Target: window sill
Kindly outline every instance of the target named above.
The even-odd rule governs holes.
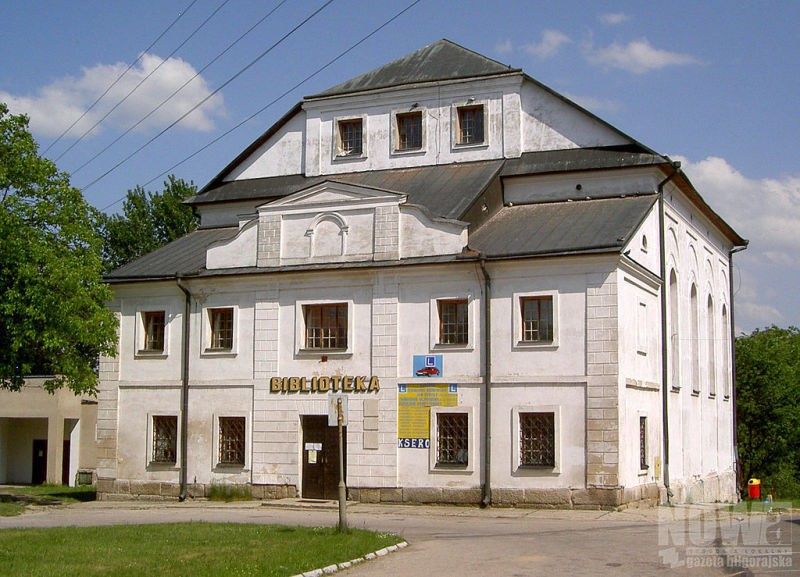
[[[692,389],[691,396],[695,397],[699,397],[700,395],[700,391],[698,390],[693,390]]]
[[[638,473],[638,476],[641,477],[645,477],[649,475],[649,468],[647,469],[640,469]]]
[[[560,475],[561,471],[559,466],[551,466],[523,465],[518,465],[514,471],[513,476],[526,477],[555,477]]]
[[[367,158],[367,155],[363,153],[355,154],[340,154],[338,153],[333,156],[333,161],[339,163],[343,163],[363,160]]]
[[[163,351],[158,351],[138,350],[134,355],[134,359],[165,359],[169,356]]]
[[[681,388],[682,387],[673,385],[671,388],[671,392],[674,393],[680,393]]]
[[[730,395],[724,395],[723,397],[723,401],[730,401]]]
[[[392,150],[390,154],[392,156],[412,156],[423,155],[427,153],[427,150],[424,148],[416,148],[412,149],[402,149],[404,150],[398,149]]]
[[[325,356],[336,358],[347,358],[352,357],[353,353],[351,349],[300,349],[296,351],[296,356],[302,358],[315,358]]]
[[[473,351],[474,347],[471,343],[455,344],[448,344],[438,343],[433,346],[433,351]]]
[[[474,471],[472,467],[468,464],[447,464],[437,463],[431,471],[432,473],[451,474],[472,474]]]
[[[145,469],[148,471],[179,471],[180,467],[176,463],[170,462],[150,462]]]
[[[233,358],[237,356],[237,352],[231,349],[206,349],[201,353],[201,357],[229,358]]]
[[[716,399],[717,396],[716,393],[710,393],[708,396],[709,399]]]
[[[453,151],[460,150],[485,149],[489,148],[489,143],[485,141],[478,143],[459,143],[453,144],[452,149]]]
[[[526,350],[536,349],[537,350],[558,350],[558,343],[555,341],[517,341],[513,348],[515,349]]]
[[[244,464],[223,464],[219,463],[214,466],[215,467],[211,470],[216,473],[241,473],[249,471]]]

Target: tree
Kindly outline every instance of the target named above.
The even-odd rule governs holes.
[[[112,294],[102,281],[101,242],[95,231],[97,213],[88,205],[78,189],[71,186],[67,174],[58,170],[54,163],[39,156],[37,144],[28,130],[27,116],[10,114],[6,105],[0,102],[0,339],[0,388],[19,390],[28,374],[55,375],[44,383],[49,391],[65,385],[77,393],[95,391],[97,383],[96,367],[99,354],[115,355],[116,317],[105,307]]]
[[[140,186],[128,191],[123,206],[123,214],[106,216],[102,219],[101,232],[104,241],[103,256],[107,270],[113,270],[178,238],[195,229],[197,225],[197,220],[191,208],[182,202],[197,193],[196,185],[170,175],[164,183],[163,191],[159,193],[147,192]]]
[[[800,329],[793,327],[784,329],[773,326],[737,338],[735,344],[737,380],[737,417],[739,456],[744,478],[759,477],[783,486],[785,491],[796,491],[800,484],[800,389]]]

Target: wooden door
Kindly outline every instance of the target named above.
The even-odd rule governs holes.
[[[338,463],[338,428],[327,426],[327,416],[323,415],[302,416],[303,438],[303,468],[302,497],[317,499],[338,499],[339,468]],[[344,458],[346,471],[346,443]],[[346,435],[345,427],[342,435]]]
[[[46,480],[47,476],[47,439],[34,439],[33,442],[32,467],[32,474],[31,483],[35,485],[43,484]]]

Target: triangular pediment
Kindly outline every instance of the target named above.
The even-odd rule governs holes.
[[[322,207],[340,205],[357,205],[379,203],[405,203],[407,196],[403,194],[382,189],[350,184],[329,180],[312,186],[275,201],[257,207],[259,211],[265,211],[281,209],[305,207]]]

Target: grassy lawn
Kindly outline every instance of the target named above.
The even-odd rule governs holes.
[[[785,499],[779,499],[770,503],[764,503],[763,500],[748,500],[742,501],[731,506],[731,510],[737,512],[769,512],[771,509],[792,507],[793,508],[800,508],[800,499],[796,498],[792,499],[789,498]]]
[[[21,503],[13,502],[0,502],[0,517],[5,516],[15,516],[20,514],[25,510],[25,505]]]
[[[229,575],[240,577],[289,576],[316,568],[349,560],[401,541],[397,536],[354,530],[345,535],[338,534],[334,528],[310,528],[260,525],[189,523],[179,524],[104,527],[4,530],[0,531],[0,575],[24,575],[33,577],[80,576],[126,576],[157,575],[165,577],[189,576],[194,577]]]
[[[11,487],[0,490],[0,492],[13,494],[56,499],[65,502],[81,502],[92,501],[96,499],[96,489],[92,486],[88,485],[73,487],[58,485],[43,484],[38,485]]]

